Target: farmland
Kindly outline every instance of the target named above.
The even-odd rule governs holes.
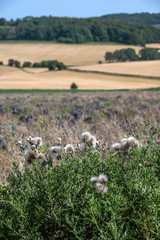
[[[159,73],[159,61],[149,62],[120,63],[106,64],[103,59],[105,51],[110,51],[128,46],[120,45],[73,45],[34,43],[1,43],[0,60],[4,61],[5,65],[0,67],[0,190],[0,223],[1,229],[0,238],[5,239],[35,239],[80,239],[84,240],[103,239],[142,239],[146,240],[159,239],[159,173],[160,165],[159,160],[160,152],[159,148],[160,138],[160,89],[144,90],[133,90],[140,88],[151,88],[160,86]],[[80,137],[83,131],[88,131],[95,136],[101,145],[95,149],[90,148],[84,152],[76,150],[74,155],[69,153],[58,156],[50,156],[50,147],[57,145],[58,138],[62,139],[62,147],[69,143],[75,147],[81,141]],[[43,141],[43,154],[48,166],[42,167],[42,159],[35,159],[30,167],[26,169],[21,169],[24,159],[24,150],[17,145],[19,140],[25,145],[29,136],[40,136]],[[36,61],[57,59],[69,66],[68,70],[58,71],[49,71],[45,68],[28,68],[24,69],[6,66],[9,58],[13,58],[22,61]],[[139,149],[133,146],[128,152],[111,152],[112,143],[119,142],[122,138],[134,135],[139,141],[140,145]],[[100,175],[101,173],[106,174],[108,180],[105,184],[105,192],[99,191],[91,182],[91,177]],[[12,91],[15,89],[51,89],[64,89],[64,91],[43,91],[30,90],[26,93]],[[65,89],[69,89],[72,82],[76,83],[80,89],[91,89],[94,91],[65,91]],[[110,90],[117,89],[117,91],[96,91],[96,89]],[[103,64],[97,64],[98,60],[103,60]],[[6,89],[13,89],[9,94]],[[75,71],[78,67],[81,72]],[[13,163],[18,167],[13,168]],[[121,89],[133,89],[125,91]]]
[[[123,74],[139,75],[148,76],[160,77],[160,61],[158,60],[156,61],[143,61],[119,63],[103,64],[98,64],[85,66],[75,67],[71,69],[76,69],[84,71],[93,71],[110,73]]]
[[[71,69],[75,68],[78,69],[92,71],[108,72],[113,74],[112,76],[108,75],[96,74],[92,72],[88,73],[83,72],[57,71],[48,71],[48,69],[24,69],[24,71],[12,67],[4,66],[0,66],[0,79],[1,89],[69,89],[72,82],[76,82],[80,90],[81,89],[126,89],[151,88],[160,86],[158,79],[147,79],[147,76],[155,77],[160,76],[159,69],[159,61],[124,63],[105,64],[104,59],[105,51],[114,51],[117,49],[132,47],[138,52],[142,47],[133,46],[110,44],[58,44],[42,42],[1,42],[0,47],[0,60],[7,66],[8,60],[12,58],[21,62],[28,61],[34,62],[38,61],[55,59],[64,63]],[[159,44],[152,44],[147,46],[158,48]],[[114,73],[122,73],[127,76],[114,75]],[[143,77],[136,77],[133,75],[139,75]],[[100,60],[103,64],[97,64]]]
[[[98,63],[99,60],[104,61],[104,56],[106,51],[113,51],[128,47],[128,45],[114,44],[58,44],[46,42],[17,42],[12,41],[8,42],[0,43],[0,60],[6,64],[8,63],[8,59],[12,58],[21,61],[19,62],[29,61],[33,62],[45,60],[53,60],[55,59],[62,62],[67,65],[74,65],[93,64]],[[140,51],[141,47],[133,46],[129,47],[134,47],[136,51]]]

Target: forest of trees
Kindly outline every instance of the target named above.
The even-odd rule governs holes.
[[[149,14],[151,13],[145,13],[145,12],[143,13],[128,14],[126,13],[114,14],[110,14],[102,16],[99,18],[108,19],[117,20],[129,22],[148,25],[153,25],[160,24],[160,13],[155,13]]]
[[[0,18],[0,40],[30,40],[51,41],[63,43],[74,43],[97,42],[112,42],[128,44],[141,45],[143,46],[147,43],[160,43],[160,30],[150,26],[145,25],[141,25],[133,23],[129,23],[124,21],[111,20],[103,18],[61,18],[55,17],[49,16],[51,17],[26,17],[22,19],[11,20],[9,21],[3,18]]]

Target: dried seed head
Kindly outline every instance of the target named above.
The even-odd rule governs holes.
[[[112,143],[111,150],[116,152],[117,151],[121,150],[121,144],[119,143],[114,143],[113,145]]]
[[[128,141],[131,147],[131,145],[135,145],[138,149],[140,147],[140,143],[139,142],[135,137],[131,136],[128,138]]]
[[[50,152],[55,153],[61,153],[62,151],[62,147],[60,146],[54,146],[50,148]]]
[[[108,180],[107,176],[103,174],[100,174],[98,178],[99,182],[107,182]]]
[[[62,139],[60,138],[58,138],[58,144],[61,145],[62,143]]]
[[[67,144],[64,148],[65,153],[71,153],[75,152],[75,149],[73,145],[71,144]]]
[[[90,142],[92,147],[95,148],[96,148],[96,144],[97,140],[95,136],[91,135],[89,142]]]
[[[128,139],[129,138],[123,138],[123,140],[122,138],[120,142],[121,146],[121,150],[125,152],[129,152],[128,151],[130,147],[130,145]]]
[[[106,192],[107,189],[108,191],[107,187],[100,183],[96,183],[95,185],[97,190],[99,191],[97,192]]]
[[[96,146],[99,147],[100,147],[100,140],[98,141],[96,141]]]
[[[92,136],[90,132],[86,132],[82,133],[81,137],[81,141],[85,143],[86,143],[90,142],[91,136]]]
[[[90,181],[91,179],[91,183],[98,183],[99,181],[98,177],[94,176],[92,177],[91,177]]]
[[[31,145],[35,145],[36,147],[36,148],[42,145],[43,145],[42,140],[42,138],[40,137],[33,137],[33,139],[30,135],[29,138],[27,140]]]

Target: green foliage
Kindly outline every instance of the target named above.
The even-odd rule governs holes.
[[[160,42],[160,30],[150,26],[140,25],[136,23],[131,23],[123,21],[119,21],[105,18],[90,18],[86,19],[68,18],[46,17],[26,17],[21,19],[6,21],[5,23],[4,19],[0,19],[1,24],[4,24],[0,28],[0,39],[5,40],[13,39],[14,40],[42,40],[53,41],[63,43],[74,43],[97,42],[111,42],[140,45],[147,43]],[[159,23],[156,20],[153,24]]]
[[[66,66],[61,62],[56,61],[58,60],[47,60],[45,61],[33,63],[33,67],[35,68],[44,67],[42,68],[47,68],[51,71],[52,70],[57,70],[55,69],[60,70],[66,69]]]
[[[148,240],[159,239],[159,226],[160,218],[159,211],[160,187],[159,183],[160,163],[160,148],[155,145],[149,138],[148,140],[148,147],[142,147],[138,150],[133,148],[128,154],[116,155],[111,154],[107,159],[103,159],[99,151],[94,153],[90,148],[83,156],[77,152],[74,156],[67,154],[62,157],[62,161],[60,166],[42,168],[40,162],[35,162],[31,170],[27,168],[22,176],[16,167],[8,180],[9,182],[7,186],[0,186],[0,239],[49,239],[79,239],[83,240],[103,239],[110,240],[117,239],[121,240],[126,239]],[[97,176],[101,173],[107,174],[108,180],[108,193],[103,193],[97,192],[95,186],[91,184],[90,179],[93,176]]]
[[[3,63],[4,62],[0,61],[0,65],[3,65]]]
[[[135,51],[135,50],[131,48],[126,48],[128,49],[123,49],[114,51],[113,53],[111,52],[106,52],[105,56],[105,60],[111,62],[116,61],[120,62],[129,61],[136,61],[138,60],[138,56]]]
[[[160,22],[160,13],[155,13],[149,14],[151,13],[144,13],[146,12],[142,13],[129,14],[125,13],[115,14],[110,14],[102,16],[101,18],[116,20],[124,21],[133,23],[144,24],[148,25],[159,24]]]
[[[19,68],[20,66],[20,62],[16,60],[15,61],[14,65],[15,63],[15,67]]]
[[[111,52],[106,52],[105,55],[105,60],[109,62],[115,62],[113,61],[121,62],[130,61],[147,60],[156,60],[160,59],[160,52],[159,54],[158,49],[152,48],[144,48],[139,51],[139,55],[136,54],[135,50],[131,48],[126,48],[128,49],[123,49],[114,51],[113,53]]]
[[[143,60],[156,60],[160,59],[160,54],[157,49],[153,48],[144,48],[139,51],[140,59]]]
[[[8,66],[14,66],[14,64],[15,60],[13,59],[9,59],[8,62]]]
[[[6,25],[6,24],[7,20],[6,22],[5,18],[0,18],[0,26],[2,26]]]
[[[9,59],[8,62],[8,66],[10,66],[20,68],[21,63],[18,61],[13,59]]]
[[[73,82],[74,83],[72,83],[70,88],[73,89],[78,89],[78,88],[77,84]]]
[[[31,67],[32,65],[32,63],[28,61],[23,63],[23,67]]]

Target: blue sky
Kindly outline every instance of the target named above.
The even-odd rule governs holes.
[[[64,16],[71,17],[87,17],[100,16],[113,13],[137,13],[141,12],[160,13],[160,0],[0,0],[0,17],[3,17],[9,20],[10,19],[22,18],[26,16],[49,16],[49,15],[53,16],[64,17]]]

